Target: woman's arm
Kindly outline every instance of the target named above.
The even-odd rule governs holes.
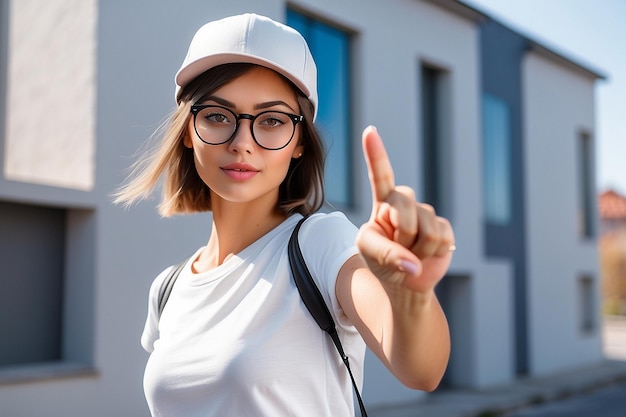
[[[450,341],[447,322],[439,303],[433,291],[421,293],[395,285],[385,285],[370,272],[361,256],[355,255],[346,262],[340,271],[336,285],[336,292],[339,302],[347,317],[354,323],[368,346],[396,377],[401,382],[409,388],[431,391],[437,387],[445,371],[450,351]]]
[[[373,196],[372,213],[369,221],[361,227],[356,242],[361,254],[348,260],[340,271],[336,286],[337,297],[346,314],[355,324],[369,346],[401,382],[414,389],[435,390],[443,375],[449,358],[450,342],[447,321],[433,290],[450,266],[454,236],[450,223],[445,219],[437,216],[431,206],[416,202],[413,189],[394,185],[394,174],[381,138],[374,128],[367,128],[363,135],[363,145]]]

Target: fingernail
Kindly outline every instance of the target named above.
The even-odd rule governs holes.
[[[400,262],[399,269],[403,272],[407,273],[411,275],[417,275],[418,271],[418,266],[412,262],[405,260],[401,260]]]

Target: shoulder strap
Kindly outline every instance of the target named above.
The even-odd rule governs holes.
[[[344,351],[336,329],[335,323],[325,302],[315,282],[312,277],[303,257],[298,240],[298,233],[301,226],[308,217],[304,217],[298,223],[294,229],[290,238],[288,248],[288,253],[290,265],[296,286],[306,307],[321,329],[328,333],[332,340],[349,373],[359,405],[362,417],[367,417],[367,413],[355,380],[351,371],[348,357]]]
[[[186,264],[189,259],[185,259],[185,260],[176,265],[170,272],[163,282],[160,289],[159,293],[158,302],[158,312],[159,318],[165,306],[171,293],[173,287],[180,273]]]

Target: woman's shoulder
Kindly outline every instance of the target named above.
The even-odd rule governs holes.
[[[305,242],[310,241],[318,242],[345,241],[345,244],[353,245],[358,229],[346,216],[344,213],[337,211],[326,213],[316,213],[308,217],[301,228],[300,235],[300,240]]]
[[[356,227],[347,217],[343,212],[339,211],[334,211],[332,212],[320,212],[312,214],[305,222],[304,227],[305,225],[311,228],[316,228],[321,227],[325,228],[340,227]]]

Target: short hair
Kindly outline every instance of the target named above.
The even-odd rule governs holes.
[[[131,174],[127,180],[114,195],[114,201],[128,206],[151,195],[158,183],[162,180],[162,194],[158,209],[161,216],[168,217],[173,215],[207,211],[211,210],[210,190],[197,173],[194,160],[193,150],[184,146],[184,139],[188,132],[188,125],[191,115],[190,108],[224,85],[257,67],[257,65],[245,63],[231,63],[218,66],[208,70],[189,83],[180,94],[177,109],[170,115],[164,134],[157,145],[149,150],[133,165]],[[299,107],[304,120],[298,125],[300,142],[303,147],[303,156],[292,159],[286,176],[279,188],[278,209],[286,215],[297,213],[308,215],[320,209],[324,202],[324,190],[323,186],[325,151],[321,137],[313,122],[314,110],[313,105],[298,88],[281,75],[284,80],[291,85],[296,94]]]

